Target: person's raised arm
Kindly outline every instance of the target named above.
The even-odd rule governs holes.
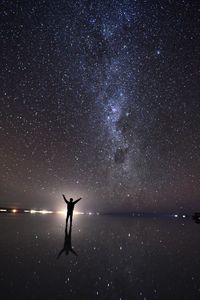
[[[80,198],[75,201],[74,200],[74,204],[75,204],[83,198]]]
[[[68,201],[63,193],[62,197],[63,196],[65,202],[68,203]]]

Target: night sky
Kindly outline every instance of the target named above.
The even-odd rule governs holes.
[[[0,54],[0,80],[1,84],[0,97],[0,206],[10,206],[36,208],[57,209],[63,206],[62,192],[68,197],[83,197],[78,206],[79,210],[110,211],[192,211],[199,208],[200,183],[200,70],[199,66],[200,40],[200,2],[194,0],[166,1],[140,0],[120,1],[17,1],[5,0],[0,3]]]

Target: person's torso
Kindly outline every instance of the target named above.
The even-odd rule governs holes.
[[[68,211],[73,211],[74,207],[74,203],[70,202],[67,204]]]

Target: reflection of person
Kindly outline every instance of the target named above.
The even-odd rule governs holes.
[[[69,252],[72,252],[75,256],[79,256],[78,255],[75,251],[72,246],[71,237],[72,232],[72,228],[70,225],[69,235],[67,232],[67,224],[66,222],[65,235],[64,245],[63,247],[59,253],[57,257],[57,259],[59,259],[61,255],[65,252],[65,255],[69,255]]]
[[[72,226],[72,220],[74,207],[76,203],[82,199],[83,198],[80,198],[75,201],[73,201],[73,198],[70,198],[70,201],[67,200],[64,194],[63,196],[65,203],[66,201],[67,207],[67,213],[66,224],[68,224],[68,220],[70,217],[70,226]]]

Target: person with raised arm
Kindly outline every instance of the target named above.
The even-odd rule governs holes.
[[[68,223],[69,217],[70,219],[70,228],[72,225],[73,212],[75,204],[83,198],[76,199],[78,200],[73,201],[73,198],[69,198],[71,199],[68,201],[63,193],[64,202],[65,201],[67,205],[67,211],[66,226]]]

